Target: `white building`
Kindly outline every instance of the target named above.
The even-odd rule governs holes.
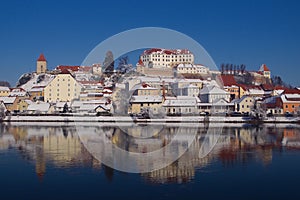
[[[196,114],[197,112],[197,103],[199,103],[199,98],[195,97],[183,96],[178,96],[176,97],[166,97],[165,101],[163,104],[164,109],[166,114],[169,115],[183,115]]]
[[[141,54],[140,59],[143,63],[145,67],[154,68],[170,68],[177,65],[181,63],[186,63],[193,64],[194,62],[194,57],[193,53],[186,49],[179,49],[173,50],[169,49],[151,48],[153,49],[148,49],[144,51],[142,55]]]
[[[42,102],[32,102],[32,103],[28,105],[27,112],[30,114],[46,114],[50,112],[50,107],[52,106],[48,103]]]
[[[209,73],[209,68],[206,67],[200,64],[180,64],[175,68],[177,69],[177,73],[180,74],[191,74],[208,75]]]
[[[183,88],[182,89],[182,94],[183,96],[198,97],[200,90],[200,88],[194,85],[190,84],[191,85],[186,86]]]
[[[201,102],[206,103],[212,103],[216,101],[216,100],[223,99],[227,101],[228,103],[230,100],[230,93],[216,86],[206,86],[201,89],[200,92],[200,96]]]

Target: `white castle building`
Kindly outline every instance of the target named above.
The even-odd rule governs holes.
[[[145,67],[152,68],[170,68],[177,65],[182,63],[187,64],[194,64],[194,56],[192,52],[187,49],[174,49],[176,50],[169,49],[151,48],[153,49],[148,49],[144,51],[142,55],[141,54],[140,59]]]

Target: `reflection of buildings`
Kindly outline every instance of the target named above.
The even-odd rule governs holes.
[[[179,155],[183,154],[177,161],[166,167],[141,175],[148,181],[157,183],[180,182],[186,182],[192,180],[195,175],[197,169],[206,167],[207,165],[217,161],[221,161],[223,167],[228,167],[241,163],[246,164],[252,161],[259,161],[265,165],[271,163],[274,149],[286,148],[288,150],[291,148],[295,149],[300,147],[300,130],[296,124],[294,127],[287,127],[280,125],[248,126],[242,127],[226,125],[224,128],[199,125],[201,127],[181,126],[168,124],[166,125],[126,125],[123,127],[106,127],[96,126],[82,127],[76,130],[72,127],[58,127],[0,126],[0,151],[10,148],[15,148],[22,155],[21,157],[34,163],[37,176],[42,179],[47,170],[49,163],[55,167],[71,168],[78,166],[86,166],[97,168],[101,167],[100,160],[107,159],[111,159],[116,164],[123,164],[127,161],[125,157],[118,158],[115,151],[117,147],[126,151],[137,153],[144,153],[156,151],[175,141],[173,152],[177,152]],[[142,157],[135,160],[130,160],[129,164],[141,167],[146,165],[155,166],[155,159],[152,163],[148,163]],[[114,171],[111,167],[105,167],[105,173],[109,180],[113,179]],[[186,151],[189,137],[196,133],[196,138]],[[85,141],[89,142],[87,146],[82,145]],[[198,157],[200,152],[204,155],[203,157]],[[162,155],[162,159],[167,158]]]
[[[5,134],[0,135],[0,149],[4,150],[12,147],[18,149],[24,159],[35,162],[35,169],[37,175],[41,180],[46,172],[47,163],[52,163],[56,167],[71,167],[80,164],[88,165],[99,169],[99,162],[94,160],[90,154],[83,148],[81,144],[78,135],[74,132],[77,131],[73,128],[63,127],[24,127],[12,126],[0,131]]]

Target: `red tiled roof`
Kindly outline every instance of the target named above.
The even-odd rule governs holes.
[[[270,84],[263,84],[261,85],[262,89],[266,91],[267,90],[272,90],[275,88]]]
[[[261,90],[262,89],[261,86],[255,85],[249,85],[241,84],[237,84],[237,86],[241,87],[245,90],[252,89],[257,89]]]
[[[280,85],[276,86],[275,85],[274,90],[284,90],[289,89],[283,86],[278,86]]]
[[[286,90],[285,88],[283,94],[300,94],[300,90],[296,89],[290,89],[286,88]]]
[[[270,71],[269,68],[265,65],[267,64],[262,64],[259,71]]]
[[[60,74],[70,74],[71,76],[71,72],[67,69],[62,69],[64,70],[61,70]]]
[[[224,86],[228,86],[237,85],[236,81],[235,80],[233,75],[220,75],[220,77],[219,77],[223,83]]]
[[[144,66],[144,64],[142,60],[140,58],[138,62],[138,63],[140,66]]]
[[[41,53],[37,61],[46,61],[46,60],[43,53]]]
[[[74,72],[79,70],[80,68],[80,66],[69,66],[59,65],[61,66],[57,66],[56,69],[56,70],[65,71],[63,70],[68,70],[69,72],[69,70]]]
[[[92,70],[92,67],[88,66],[81,66],[80,69],[81,71],[88,72]]]

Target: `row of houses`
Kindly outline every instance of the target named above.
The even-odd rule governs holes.
[[[20,113],[21,114],[48,114],[71,113],[85,114],[92,113],[94,114],[99,113],[109,113],[113,112],[112,104],[106,101],[101,100],[87,101],[78,101],[80,100],[69,102],[58,102],[54,104],[46,102],[38,101],[34,102],[30,100],[21,100],[16,97],[0,97],[0,104],[4,111]]]
[[[220,85],[212,80],[190,79],[172,79],[143,77],[134,79],[138,84],[131,88],[132,95],[129,101],[129,106],[128,113],[137,114],[146,110],[156,114],[163,112],[170,115],[191,114],[207,112],[212,114],[236,112],[243,113],[250,113],[259,109],[266,114],[283,114],[290,113],[297,114],[300,110],[300,90],[296,89],[291,89],[280,86],[274,87],[270,85],[245,85],[236,83],[232,75],[220,75],[218,78],[224,82]],[[141,81],[148,81],[146,83]]]

